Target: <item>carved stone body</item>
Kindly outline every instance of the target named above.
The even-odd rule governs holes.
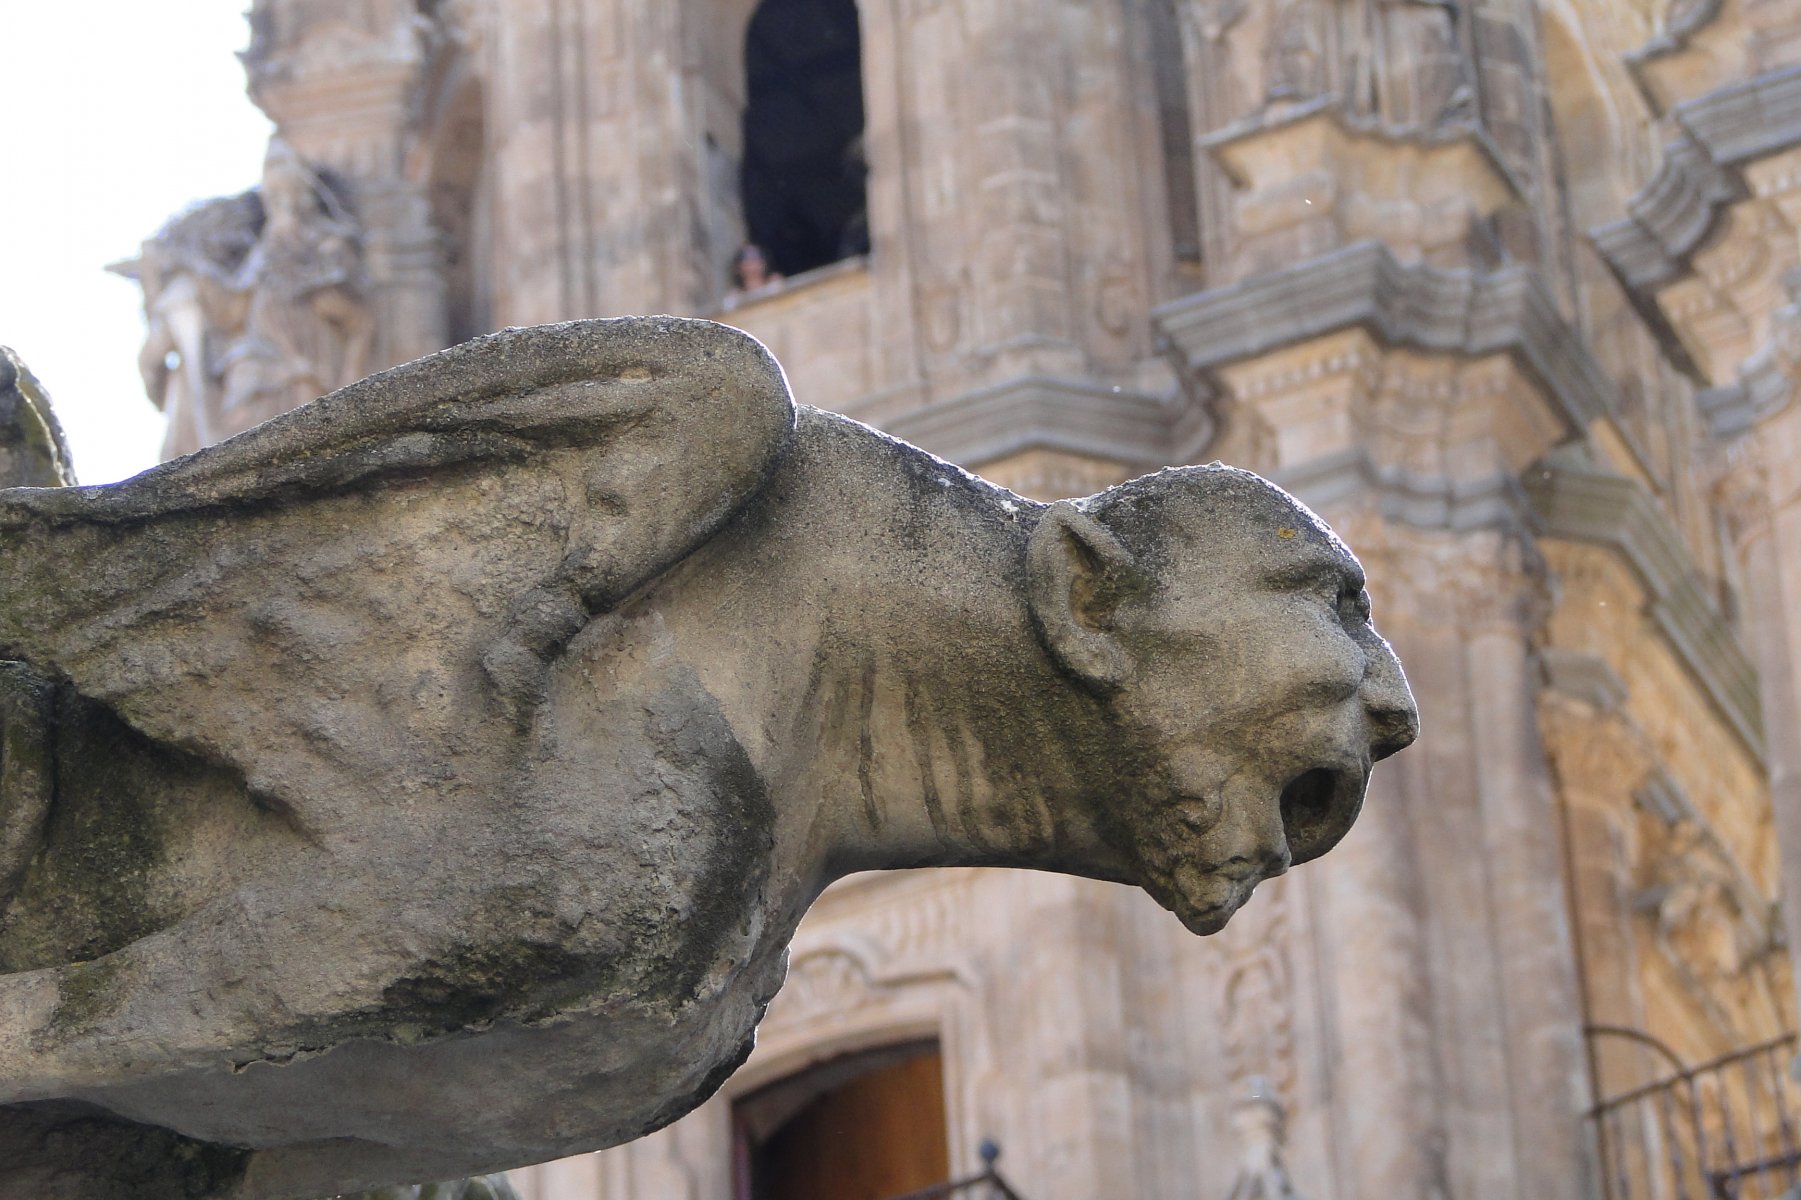
[[[281,1197],[493,1170],[622,1142],[666,1124],[709,1095],[745,1055],[798,920],[826,882],[851,870],[950,864],[1034,867],[1140,884],[1198,933],[1218,929],[1260,879],[1326,850],[1353,820],[1373,761],[1411,741],[1418,723],[1396,660],[1369,625],[1356,561],[1317,519],[1256,476],[1220,467],[1160,473],[1076,504],[1036,505],[847,419],[792,405],[776,364],[747,336],[707,323],[653,318],[508,331],[367,380],[230,442],[113,487],[0,494],[0,643],[6,746],[39,745],[39,771],[0,775],[0,878],[18,880],[1,915],[0,1145],[79,1198],[108,1194],[81,1173],[120,1139],[187,1138],[186,1175],[140,1194]]]

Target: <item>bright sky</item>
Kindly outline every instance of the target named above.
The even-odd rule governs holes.
[[[243,190],[257,181],[270,125],[246,97],[244,74],[234,54],[247,44],[246,0],[48,0],[0,0],[0,144],[6,168],[0,186],[0,343],[14,347],[48,389],[67,433],[81,483],[109,483],[155,463],[163,422],[145,396],[135,364],[144,329],[137,285],[103,271],[107,263],[129,257],[167,218],[196,200]]]

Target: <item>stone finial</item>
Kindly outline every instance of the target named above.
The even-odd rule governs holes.
[[[69,485],[75,481],[70,455],[46,391],[14,351],[0,345],[0,487],[31,486],[47,487]]]
[[[1226,1200],[1304,1200],[1290,1179],[1284,1160],[1286,1137],[1286,1119],[1283,1107],[1269,1092],[1264,1080],[1253,1079],[1249,1096],[1234,1107],[1230,1120],[1241,1147],[1241,1163],[1237,1178]]]

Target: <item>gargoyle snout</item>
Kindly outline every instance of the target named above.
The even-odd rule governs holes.
[[[1413,743],[1420,732],[1419,713],[1397,657],[1385,645],[1379,653],[1374,654],[1361,691],[1369,733],[1371,760],[1378,761],[1396,753]]]

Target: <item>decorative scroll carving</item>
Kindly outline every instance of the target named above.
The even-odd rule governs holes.
[[[1661,834],[1643,841],[1634,906],[1652,918],[1654,944],[1689,993],[1723,1029],[1739,1027],[1724,1001],[1731,994],[1758,996],[1765,1016],[1779,1029],[1785,1023],[1786,1007],[1771,987],[1770,972],[1785,970],[1775,956],[1784,942],[1778,902],[1763,893],[1738,858],[1676,788],[1679,815]]]
[[[828,1014],[850,1012],[866,1004],[876,989],[867,963],[842,947],[832,946],[796,958],[791,963],[783,989],[764,1022],[772,1030],[787,1026],[801,1026]]]

